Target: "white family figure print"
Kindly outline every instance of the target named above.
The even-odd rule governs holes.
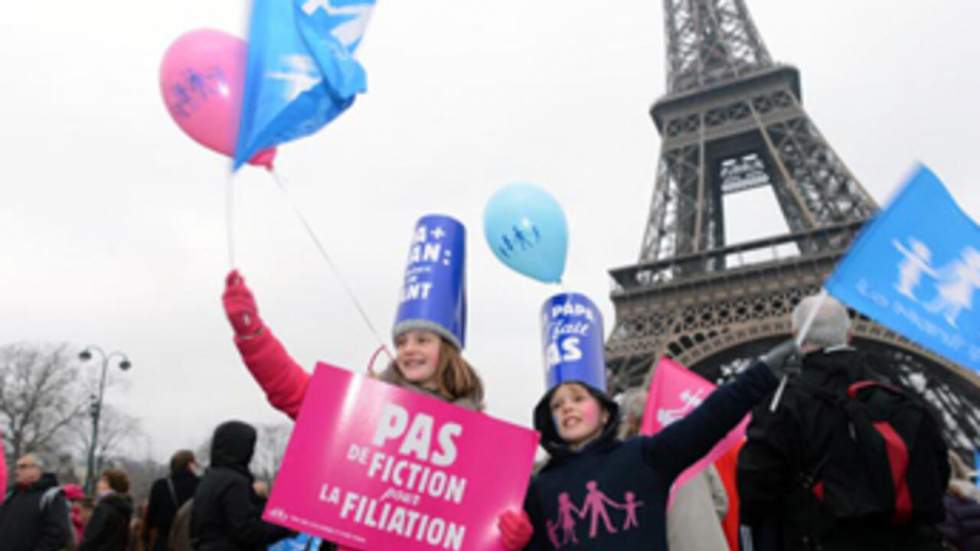
[[[561,492],[558,497],[558,517],[555,521],[547,520],[548,538],[557,550],[566,545],[579,543],[576,533],[576,524],[589,516],[589,525],[588,538],[595,539],[601,526],[609,534],[639,526],[637,510],[645,504],[637,499],[634,491],[625,491],[623,504],[611,499],[600,490],[596,481],[591,480],[586,483],[587,492],[580,507],[576,507],[568,492]],[[617,528],[607,506],[623,512],[625,516],[621,527]],[[559,528],[561,533],[559,538]]]
[[[701,404],[704,399],[704,389],[701,388],[692,393],[690,389],[686,389],[680,393],[679,398],[683,405],[677,408],[660,408],[657,412],[657,421],[664,427],[683,417],[689,412]]]
[[[941,314],[950,326],[957,328],[957,319],[962,310],[971,310],[974,291],[980,287],[980,252],[971,246],[964,247],[957,258],[941,268],[935,268],[930,264],[932,253],[928,246],[914,237],[908,237],[907,246],[894,239],[892,243],[904,258],[898,265],[898,278],[894,286],[898,292],[920,304],[930,312]],[[932,279],[935,293],[931,300],[924,302],[914,293],[924,273]]]
[[[931,250],[918,239],[908,238],[909,248],[904,247],[897,239],[893,241],[893,245],[906,259],[899,264],[899,279],[895,285],[896,290],[903,295],[914,300],[917,300],[914,294],[914,289],[918,284],[924,272],[934,277],[936,273],[929,264],[931,260]]]

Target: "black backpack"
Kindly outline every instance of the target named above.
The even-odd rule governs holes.
[[[811,444],[821,446],[821,450],[808,450],[808,455],[816,459],[816,463],[803,470],[802,490],[815,500],[825,527],[829,528],[840,522],[884,524],[895,526],[941,523],[945,515],[943,500],[949,476],[947,449],[937,422],[928,406],[916,396],[901,388],[876,381],[864,380],[851,384],[845,393],[834,393],[820,389],[808,389],[812,395],[832,407],[818,422],[835,423],[825,434],[829,435],[826,442]]]

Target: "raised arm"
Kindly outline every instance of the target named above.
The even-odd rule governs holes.
[[[647,462],[668,476],[673,477],[709,452],[715,444],[739,423],[761,399],[776,389],[778,383],[777,374],[782,374],[782,367],[787,357],[797,350],[793,341],[787,341],[765,355],[736,377],[734,381],[718,387],[702,404],[683,418],[673,423],[644,442],[644,456]]]
[[[298,416],[309,383],[310,375],[292,359],[281,343],[264,324],[258,314],[258,308],[251,292],[237,271],[228,273],[223,299],[225,313],[235,333],[234,341],[247,368],[264,392],[271,405],[294,419]]]

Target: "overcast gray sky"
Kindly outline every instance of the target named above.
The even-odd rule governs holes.
[[[533,181],[551,191],[564,207],[571,230],[566,286],[590,296],[603,310],[607,334],[614,324],[607,269],[636,261],[652,191],[659,139],[647,109],[665,90],[662,2],[629,0],[602,3],[567,0],[381,0],[360,51],[370,89],[346,114],[314,136],[279,148],[278,168],[380,331],[389,333],[411,227],[426,212],[452,213],[468,226],[470,316],[467,355],[486,381],[490,414],[526,425],[543,386],[537,310],[554,289],[509,271],[493,257],[482,237],[482,209],[492,192],[513,180]],[[153,445],[133,452],[165,459],[176,447],[197,446],[220,420],[234,417],[256,422],[284,421],[266,402],[239,359],[219,303],[227,261],[224,213],[225,159],[189,141],[168,117],[158,91],[158,66],[168,43],[187,30],[208,27],[244,35],[246,2],[239,0],[104,1],[96,2],[17,2],[0,17],[0,149],[3,158],[0,209],[0,343],[29,340],[96,344],[130,354],[129,389],[111,388],[106,400],[142,418]],[[977,75],[979,2],[942,2],[749,0],[748,5],[774,59],[797,65],[802,71],[804,104],[816,124],[875,199],[882,203],[916,159],[926,162],[943,178],[963,208],[976,218],[980,210],[980,79]],[[259,301],[262,315],[298,361],[309,368],[319,359],[361,371],[376,344],[267,174],[249,167],[238,179],[238,263]],[[725,214],[751,235],[754,216]]]

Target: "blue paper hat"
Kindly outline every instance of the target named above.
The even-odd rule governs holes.
[[[546,391],[565,382],[581,382],[605,392],[606,388],[602,317],[597,307],[584,295],[577,293],[560,293],[546,300],[542,308],[542,341],[546,375]]]
[[[464,349],[466,326],[465,250],[465,227],[458,221],[446,215],[426,215],[418,220],[410,246],[406,271],[393,330],[393,338],[408,330],[419,329],[432,331],[447,339],[460,350]]]

